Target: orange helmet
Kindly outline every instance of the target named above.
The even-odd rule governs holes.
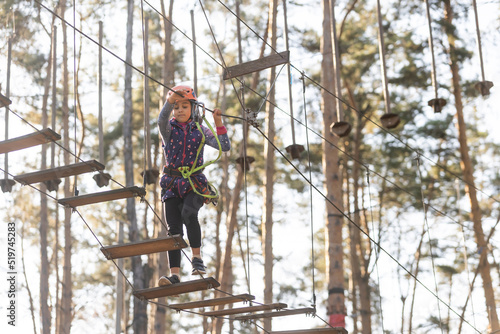
[[[193,88],[183,85],[172,87],[168,93],[167,98],[171,96],[172,94],[176,94],[174,92],[180,89],[186,90],[187,92],[188,93],[184,93],[184,98],[190,101],[197,101],[197,98]]]

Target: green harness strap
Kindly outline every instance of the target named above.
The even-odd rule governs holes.
[[[202,134],[202,140],[200,145],[197,151],[195,162],[191,167],[186,166],[182,166],[177,169],[181,172],[183,178],[188,179],[189,182],[192,188],[195,193],[204,197],[212,199],[217,198],[219,196],[217,188],[207,181],[209,188],[212,187],[215,191],[215,195],[205,194],[198,192],[191,179],[191,175],[196,172],[218,161],[222,155],[222,151],[221,144],[217,135],[213,128],[210,124],[205,118],[205,114],[203,111],[203,119],[208,127],[214,135],[216,139],[218,146],[219,152],[217,158],[202,165],[203,166],[196,167],[196,162],[202,149],[205,144],[205,135],[198,121],[195,121],[197,128]]]

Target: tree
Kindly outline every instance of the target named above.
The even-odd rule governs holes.
[[[132,64],[132,36],[134,0],[127,0],[127,26],[126,49],[125,81],[124,102],[123,137],[124,135],[124,161],[126,186],[134,186],[134,180],[133,151],[132,134],[132,116],[133,112],[132,99],[132,69],[128,64]],[[139,334],[147,334],[147,302],[134,297],[134,312],[133,323],[134,333]],[[129,238],[130,242],[140,241],[140,234],[138,225],[134,198],[128,198],[126,207],[128,223],[130,223],[129,232]],[[137,289],[145,288],[145,277],[140,256],[133,256],[132,261],[133,281]]]
[[[344,281],[343,252],[343,240],[342,236],[343,220],[342,179],[340,169],[338,151],[335,147],[340,140],[330,132],[330,125],[334,122],[338,121],[336,115],[337,109],[334,97],[329,93],[335,91],[332,38],[330,10],[331,0],[322,0],[323,14],[323,34],[321,51],[323,55],[321,77],[321,84],[325,89],[322,93],[323,128],[322,133],[325,139],[322,143],[323,147],[323,159],[322,164],[325,177],[326,209],[326,234],[325,243],[327,255],[326,259],[327,263],[328,291],[327,312],[329,316],[329,325],[345,327]]]
[[[453,24],[454,15],[450,0],[443,0],[445,12],[444,19],[447,24],[445,29],[449,45],[449,50],[450,68],[452,75],[452,89],[455,102],[457,125],[460,146],[461,166],[471,207],[471,218],[474,224],[475,237],[480,256],[479,268],[483,283],[483,287],[490,326],[490,331],[495,332],[500,330],[500,325],[496,309],[495,296],[492,283],[490,264],[488,258],[488,249],[482,224],[482,216],[481,211],[477,197],[477,192],[473,170],[474,170],[469,153],[468,143],[463,111],[461,82],[459,70],[459,51],[456,47],[456,29]]]

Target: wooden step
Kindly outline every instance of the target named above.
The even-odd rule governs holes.
[[[272,331],[268,333],[273,334],[298,334],[305,333],[303,334],[312,333],[321,333],[342,334],[346,334],[348,333],[346,329],[342,327],[331,327],[329,328],[319,328],[300,330],[277,331]]]
[[[169,236],[146,240],[125,244],[102,247],[101,250],[108,260],[113,259],[156,253],[185,248],[188,246],[184,239],[179,235],[175,235],[173,236]]]
[[[279,303],[270,304],[251,306],[247,307],[239,308],[226,309],[208,312],[201,313],[206,316],[222,316],[238,314],[255,312],[267,310],[278,309],[282,309],[287,307],[287,304]]]
[[[85,205],[114,200],[128,198],[136,196],[144,196],[146,193],[145,189],[136,186],[132,186],[119,189],[96,193],[59,199],[58,203],[65,206],[76,208],[74,207]]]
[[[253,300],[256,298],[252,295],[248,294],[242,294],[238,295],[213,299],[198,301],[186,303],[174,304],[170,304],[169,307],[178,310],[190,309],[197,308],[210,307],[214,306],[230,304],[238,302],[244,302]]]
[[[289,51],[285,51],[280,53],[274,54],[255,60],[233,66],[229,67],[224,70],[223,76],[224,80],[226,80],[247,74],[259,71],[275,66],[289,62]]]
[[[5,153],[23,149],[34,146],[43,144],[61,139],[61,136],[49,128],[46,128],[31,134],[19,137],[6,140],[0,142],[0,153]]]
[[[268,312],[256,314],[249,315],[239,316],[232,318],[232,320],[244,321],[258,319],[277,317],[294,315],[303,314],[312,314],[316,313],[314,308],[299,308],[301,309],[283,310],[282,310],[274,312]]]
[[[58,179],[90,172],[102,170],[106,167],[95,160],[89,160],[91,161],[82,162],[60,167],[33,172],[15,176],[14,179],[18,182],[25,185],[30,184],[52,180]]]
[[[138,290],[133,293],[137,298],[144,299],[152,299],[170,296],[175,296],[186,293],[193,292],[215,288],[220,286],[220,283],[212,277],[207,278],[203,279],[182,282],[175,284],[159,287]]]

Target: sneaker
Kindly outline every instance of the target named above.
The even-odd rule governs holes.
[[[202,259],[196,257],[192,259],[192,267],[193,267],[192,271],[192,275],[202,275],[206,274],[206,267],[205,267]]]
[[[160,286],[165,286],[173,284],[180,283],[180,280],[178,276],[176,275],[172,275],[171,277],[161,276],[158,282],[159,287]]]

